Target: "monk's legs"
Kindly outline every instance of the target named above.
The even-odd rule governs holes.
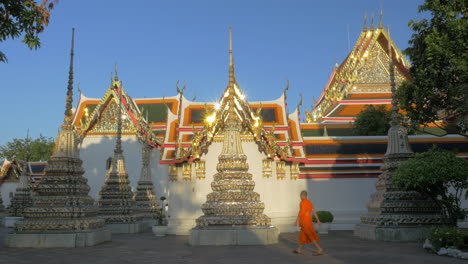
[[[317,249],[317,253],[322,253],[323,251],[323,250],[320,246],[316,241],[314,241],[312,242],[316,249]]]
[[[296,250],[296,252],[300,254],[301,252],[302,254],[302,250],[303,244],[300,244],[299,242],[298,247]]]

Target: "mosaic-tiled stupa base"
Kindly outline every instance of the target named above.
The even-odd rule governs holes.
[[[136,202],[136,209],[143,218],[143,221],[149,225],[147,226],[152,226],[158,224],[158,219],[162,212],[161,207],[158,202],[156,195],[154,191],[154,185],[151,178],[150,158],[152,147],[146,144],[142,146],[142,166],[141,171],[140,178],[137,184],[135,197],[134,198]]]
[[[99,206],[99,214],[101,218],[105,220],[106,227],[110,229],[113,234],[126,233],[136,233],[143,232],[146,226],[142,221],[143,216],[137,212],[135,202],[132,198],[133,194],[131,188],[128,184],[128,176],[125,172],[119,173],[110,171],[107,176],[105,184],[100,192],[100,198],[98,202]],[[116,164],[123,164],[123,159],[117,159]]]
[[[153,190],[153,182],[145,182],[139,181],[137,187],[136,195],[135,196],[136,206],[137,210],[143,219],[143,221],[148,223],[148,225],[153,225],[157,224],[157,220],[161,213],[161,206],[159,205]]]
[[[6,245],[10,247],[27,247],[44,248],[67,247],[80,247],[93,246],[111,240],[110,231],[105,227],[103,219],[97,217],[97,209],[94,204],[94,200],[88,195],[89,187],[86,179],[82,176],[84,172],[81,166],[82,162],[79,158],[61,156],[59,150],[57,155],[50,158],[46,169],[46,174],[39,185],[36,194],[33,198],[31,207],[27,207],[22,212],[24,219],[16,222],[14,233],[8,235],[6,239]],[[73,137],[73,132],[65,130],[60,132],[57,142],[61,144],[60,139],[68,139]]]
[[[384,159],[385,163],[382,168],[383,172],[380,176],[376,184],[377,191],[371,195],[371,199],[367,205],[369,213],[361,217],[361,222],[354,227],[354,235],[361,238],[370,240],[391,241],[407,242],[414,241],[421,241],[425,239],[431,226],[442,224],[444,222],[438,206],[429,198],[417,192],[411,191],[403,191],[395,189],[391,181],[394,172],[400,163],[413,156],[409,153],[404,153],[400,154],[387,154]]]

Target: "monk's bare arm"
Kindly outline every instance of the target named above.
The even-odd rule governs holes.
[[[312,210],[311,214],[312,212],[312,214],[315,218],[317,220],[317,224],[320,226],[321,224],[320,220],[315,210]]]

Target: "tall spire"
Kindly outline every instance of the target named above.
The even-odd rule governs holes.
[[[234,68],[234,62],[232,48],[232,27],[229,27],[229,85],[233,85],[235,83]]]
[[[365,11],[364,14],[364,20],[363,31],[367,31],[367,11]]]
[[[398,153],[413,153],[410,146],[408,141],[406,129],[402,126],[399,114],[398,98],[396,96],[395,70],[395,67],[392,56],[393,57],[391,45],[390,28],[389,26],[387,30],[388,36],[389,67],[390,81],[392,100],[391,119],[390,124],[391,126],[388,133],[388,143],[386,155]]]
[[[396,126],[400,124],[400,122],[398,112],[399,108],[398,106],[398,102],[396,96],[396,90],[394,62],[393,62],[391,45],[390,32],[390,28],[389,26],[387,30],[388,36],[388,41],[389,63],[390,84],[391,88],[392,100],[391,105],[392,103],[391,123],[389,123],[393,126]]]
[[[371,17],[371,21],[370,30],[374,30],[374,22],[375,14],[373,9]]]
[[[75,28],[72,28],[72,36],[71,43],[70,60],[69,73],[67,91],[66,103],[65,110],[64,114],[65,114],[64,124],[71,124],[72,120],[71,115],[72,117],[72,112],[73,92],[73,68],[74,48],[74,36]]]
[[[117,133],[116,146],[114,152],[117,154],[122,154],[122,144],[121,140],[122,130],[122,99],[121,101],[122,95],[122,91],[120,88],[117,92],[118,98],[118,109],[117,128]],[[115,90],[118,87],[114,87]],[[117,73],[116,71],[116,75],[117,77]]]

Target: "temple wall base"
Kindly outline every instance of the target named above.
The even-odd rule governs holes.
[[[138,222],[134,223],[106,223],[106,227],[110,230],[112,234],[125,234],[140,233],[145,231],[149,228],[147,222]]]
[[[189,242],[190,246],[205,246],[212,245],[210,246],[239,245],[269,245],[278,243],[278,229],[275,227],[264,227],[266,228],[257,227],[255,228],[237,228],[215,229],[201,229],[195,228],[190,231]]]
[[[371,225],[361,224],[356,224],[354,231],[354,235],[360,238],[370,240],[374,240],[396,242],[413,242],[422,241],[426,238],[430,228],[421,226],[409,227],[387,226],[389,227]]]
[[[354,210],[350,211],[340,210],[338,211],[332,211],[334,219],[330,226],[330,230],[343,230],[350,231],[354,229],[355,225],[360,222],[360,217],[367,211],[361,210]],[[300,230],[295,226],[295,222],[298,212],[294,211],[295,212],[279,213],[270,213],[270,217],[273,225],[277,228],[279,233],[284,233],[297,232]],[[193,218],[170,218],[169,220],[167,233],[171,235],[189,235],[191,229],[195,227],[196,214]]]
[[[73,248],[94,246],[111,240],[111,231],[105,227],[101,229],[78,233],[40,233],[36,234],[30,233],[12,233],[7,235],[5,243],[7,247],[30,248]]]

